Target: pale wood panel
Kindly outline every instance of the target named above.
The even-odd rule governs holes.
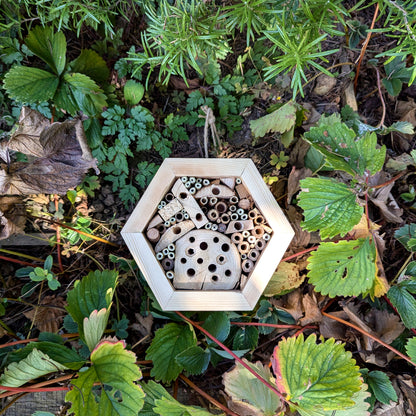
[[[233,176],[237,177],[242,174],[248,163],[253,162],[249,159],[223,159],[221,158],[205,159],[172,158],[173,159],[166,159],[164,163],[166,162],[166,166],[170,168],[176,177],[187,176],[194,176],[212,178],[217,178]]]
[[[139,233],[127,233],[122,231],[122,235],[129,249],[147,281],[151,289],[157,298],[162,307],[166,304],[174,291],[168,280],[162,267],[155,257],[154,253],[152,248],[145,238],[143,234]]]
[[[202,310],[203,311],[241,311],[253,309],[240,291],[175,291],[164,308],[165,310],[194,311]]]

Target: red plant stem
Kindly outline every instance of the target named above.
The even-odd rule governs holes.
[[[56,229],[57,249],[57,255],[60,272],[63,273],[64,271],[62,263],[61,254],[61,248],[60,241],[61,243],[60,226],[56,224]],[[59,206],[59,199],[58,195],[55,194],[54,199],[55,207],[55,211],[58,212]]]
[[[384,300],[388,303],[388,304],[395,312],[399,317],[400,315],[397,310],[393,305],[389,299],[386,295],[383,295]],[[412,334],[416,335],[416,329],[414,328],[410,328],[410,330],[414,333]]]
[[[38,340],[38,338],[32,338],[30,339],[26,339],[15,341],[10,342],[3,344],[0,345],[0,349],[3,348],[16,345],[22,344],[26,344],[32,342],[37,342]],[[79,334],[77,333],[73,333],[69,334],[66,334],[60,335],[64,338],[74,338],[79,337]]]
[[[27,262],[16,259],[11,258],[4,256],[0,256],[0,260],[3,260],[8,261],[14,263],[21,264],[19,265],[34,267],[32,263]]]
[[[376,66],[377,81],[377,85],[380,98],[382,104],[382,108],[383,110],[381,119],[377,127],[377,128],[381,128],[384,127],[384,123],[386,114],[386,107],[384,99],[382,94],[381,85],[380,74],[378,69]]]
[[[354,90],[356,90],[358,81],[358,78],[362,61],[372,34],[371,30],[374,28],[375,22],[378,14],[379,8],[379,4],[377,3],[373,18],[370,29],[367,34],[367,36],[363,44],[363,46],[361,50],[359,58],[354,81]]]
[[[178,376],[187,384],[193,389],[215,406],[222,410],[231,416],[239,416],[238,414],[232,411],[225,406],[209,395],[204,391],[197,386],[190,380],[185,376],[182,373]]]
[[[245,368],[252,374],[262,383],[277,395],[280,399],[286,403],[291,404],[282,394],[280,391],[257,373],[231,350],[223,344],[206,330],[202,327],[194,322],[178,311],[175,313],[184,320],[199,330],[218,345],[225,351],[230,354],[233,358]]]
[[[35,392],[56,391],[65,391],[69,390],[69,387],[45,387],[41,388],[41,387],[37,388],[29,387],[12,387],[0,385],[0,390],[4,390],[12,392],[31,392],[29,393]],[[1,394],[0,397],[2,397]]]
[[[371,229],[371,222],[369,217],[368,206],[368,192],[366,189],[365,196],[365,213],[366,217],[367,227],[370,232]],[[369,176],[367,174],[366,181],[367,186],[368,184]]]
[[[314,247],[309,248],[297,253],[287,257],[284,258],[280,261],[286,261],[290,260],[294,258],[296,258],[302,255],[315,250],[319,247],[318,246],[314,246]]]
[[[231,325],[246,326],[258,326],[271,327],[281,329],[302,329],[303,327],[299,325],[295,325],[277,324],[262,323],[250,322],[230,322]]]
[[[342,319],[327,313],[321,311],[322,315],[339,322],[352,328],[356,330],[362,334],[369,337],[370,338],[382,345],[414,366],[416,366],[416,363],[412,362],[411,359],[396,349],[375,336],[362,329],[356,325],[352,323],[346,321]]]
[[[318,330],[319,328],[317,326],[313,325],[307,325],[303,327],[298,330],[292,337],[296,337],[302,333],[307,329],[311,329]]]

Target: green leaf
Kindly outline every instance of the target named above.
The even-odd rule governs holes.
[[[182,366],[189,374],[193,375],[197,375],[201,374],[205,372],[210,362],[211,354],[209,350],[205,350],[198,346],[192,346],[176,356],[176,360],[178,364]]]
[[[164,398],[160,399],[156,399],[155,402],[154,412],[155,412],[161,416],[212,416],[212,414],[204,409],[200,407],[184,405],[172,398]]]
[[[304,138],[317,150],[324,155],[328,163],[333,169],[342,170],[354,176],[357,174],[363,175],[365,170],[369,170],[372,175],[382,169],[385,158],[386,150],[385,145],[381,148],[377,149],[377,138],[375,133],[366,133],[362,138],[357,138],[355,132],[342,122],[338,114],[334,114],[328,117],[321,117],[318,127],[312,127],[309,132],[305,133]]]
[[[369,388],[374,394],[377,400],[382,403],[387,404],[391,401],[395,402],[398,400],[397,395],[389,378],[386,374],[380,371],[371,371],[364,375],[364,381],[368,384]]]
[[[79,373],[79,377],[71,382],[74,387],[66,395],[65,400],[73,403],[69,413],[73,412],[77,416],[114,416],[118,415],[129,416],[136,416],[144,404],[144,394],[140,386],[133,383],[141,378],[141,371],[135,363],[137,358],[133,352],[125,350],[125,345],[123,341],[116,342],[102,341],[91,354],[91,367],[84,371]],[[95,382],[100,384],[100,389],[93,388]]]
[[[322,239],[331,238],[339,234],[343,236],[359,223],[363,213],[363,208],[357,202],[355,193],[343,183],[337,182],[331,179],[311,178],[300,180],[302,191],[299,196],[299,201],[298,205],[304,210],[304,220],[301,225],[308,231],[315,231],[319,230]]]
[[[303,282],[305,278],[305,275],[300,276],[299,269],[298,265],[295,263],[281,262],[278,267],[276,271],[272,276],[266,288],[263,293],[264,296],[269,297],[277,295],[282,295],[300,286]]]
[[[296,111],[297,109],[296,104],[290,101],[278,109],[267,115],[255,120],[250,121],[250,127],[254,136],[257,138],[265,136],[268,132],[279,133],[284,133],[292,129],[296,122]]]
[[[8,71],[4,78],[4,87],[11,98],[12,98],[18,101],[31,103],[50,100],[54,95],[58,86],[59,80],[57,76],[49,72],[36,68],[20,66],[15,66]]]
[[[203,324],[203,328],[207,330],[207,331],[221,342],[225,341],[229,334],[230,330],[230,321],[226,312],[211,312]],[[207,339],[208,343],[213,343],[214,341]]]
[[[125,83],[124,90],[124,97],[127,103],[133,105],[134,105],[138,104],[141,100],[144,94],[145,90],[143,85],[133,80],[129,80]]]
[[[96,310],[92,311],[89,317],[85,317],[83,323],[83,328],[85,341],[91,352],[100,340],[102,336],[107,325],[109,315],[110,311],[110,308],[104,308],[99,311]]]
[[[56,75],[61,75],[65,68],[66,60],[66,49],[67,45],[65,35],[61,32],[54,33],[54,29],[50,27],[37,26],[31,30],[25,40],[27,47],[36,55],[49,65],[49,66]]]
[[[253,326],[242,326],[244,327],[237,328],[235,333],[233,337],[233,344],[232,346],[233,350],[238,350],[247,349],[251,350],[257,347],[259,336],[259,332],[257,328]]]
[[[41,341],[39,342],[31,342],[26,347],[13,351],[8,358],[8,363],[21,361],[27,358],[30,353],[35,349],[51,358],[51,359],[72,370],[79,370],[85,362],[77,353],[77,352],[63,345],[48,341]]]
[[[91,272],[80,281],[76,281],[72,290],[68,292],[67,299],[68,304],[66,308],[73,319],[78,325],[80,333],[83,334],[83,324],[84,318],[88,318],[94,310],[99,310],[110,307],[112,299],[117,282],[118,274],[116,271],[104,270],[103,272],[99,271]]]
[[[323,294],[331,297],[340,296],[357,296],[363,293],[371,287],[376,276],[376,252],[374,243],[370,243],[369,238],[349,241],[345,241],[321,243],[317,250],[311,253],[307,267],[309,280],[315,286],[315,290]]]
[[[76,59],[70,63],[70,68],[71,72],[80,73],[85,75],[97,82],[103,83],[108,79],[110,74],[107,66],[103,58],[94,51],[89,49],[84,49]]]
[[[272,358],[272,366],[277,379],[277,385],[280,391],[286,394],[287,399],[297,404],[300,408],[310,412],[317,411],[341,410],[355,405],[353,398],[355,393],[360,391],[361,383],[360,374],[354,360],[351,357],[351,353],[345,350],[343,344],[336,343],[333,338],[316,345],[316,335],[310,335],[305,341],[302,333],[299,337],[292,337],[280,342],[274,351]]]
[[[416,301],[412,294],[408,290],[404,284],[405,281],[391,287],[387,293],[387,296],[393,305],[397,310],[404,324],[408,328],[416,328]]]
[[[281,402],[279,397],[260,381],[250,372],[239,363],[233,369],[223,375],[223,382],[226,392],[232,399],[234,403],[247,402],[256,408],[256,415],[259,410],[263,416],[271,416],[275,415],[277,410],[280,406]],[[274,386],[275,381],[268,366],[263,366],[259,361],[255,364],[251,363],[245,359],[242,360],[261,377]]]
[[[146,359],[153,360],[153,367],[150,374],[157,379],[166,382],[170,382],[178,377],[184,367],[176,361],[176,356],[190,347],[197,345],[194,331],[187,325],[170,323],[157,330],[150,346],[147,350]]]
[[[406,351],[411,360],[416,363],[416,337],[411,337],[413,338],[409,338],[406,345]]]
[[[14,362],[8,365],[0,379],[0,385],[12,387],[19,387],[29,381],[50,373],[67,369],[67,367],[52,359],[47,355],[35,348],[24,359],[18,362]]]
[[[416,251],[416,223],[411,223],[413,224],[407,224],[402,227],[396,231],[394,235],[397,240],[409,251],[414,252],[412,251]]]
[[[396,78],[386,79],[386,78],[382,80],[382,82],[388,93],[392,96],[397,96],[400,92],[402,88],[403,83],[398,79]]]
[[[156,414],[154,411],[155,404],[155,400],[165,397],[170,400],[172,398],[170,394],[166,391],[164,387],[158,383],[152,380],[151,380],[146,383],[144,382],[140,382],[140,386],[141,385],[145,394],[144,404],[139,416],[155,416]]]

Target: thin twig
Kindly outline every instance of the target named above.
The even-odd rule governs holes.
[[[34,267],[31,263],[19,260],[4,256],[0,256],[0,260],[3,260],[8,261],[14,263],[21,264],[19,265]]]
[[[61,240],[60,227],[58,224],[56,227],[56,231],[57,251],[57,255],[60,272],[63,273],[64,271],[62,263],[61,254],[61,244],[60,246]],[[58,195],[55,194],[54,199],[55,207],[55,211],[58,212],[59,206],[59,199]]]
[[[396,349],[375,336],[362,329],[358,326],[335,316],[322,311],[321,310],[321,314],[329,318],[339,322],[352,328],[356,330],[362,334],[372,339],[388,349],[408,362],[414,366],[416,366],[416,363],[412,362],[411,359]]]
[[[367,36],[363,44],[358,61],[355,78],[354,81],[354,90],[356,90],[358,81],[358,78],[362,61],[372,34],[371,30],[374,28],[375,22],[378,14],[379,8],[379,3],[377,3],[370,29],[369,30],[367,34]]]
[[[383,110],[381,119],[379,123],[376,127],[379,128],[383,128],[384,126],[384,122],[386,114],[386,107],[382,92],[381,87],[381,82],[380,75],[379,71],[377,67],[375,67],[376,72],[377,76],[377,86],[382,107]]]
[[[215,406],[232,416],[239,416],[238,414],[229,409],[225,406],[209,395],[190,380],[185,376],[182,373],[178,376],[187,384],[193,389],[206,399]]]

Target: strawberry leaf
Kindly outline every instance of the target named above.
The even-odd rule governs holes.
[[[416,337],[411,337],[413,338],[408,339],[406,346],[406,351],[409,356],[413,362],[416,362]]]
[[[192,375],[196,375],[201,374],[205,372],[209,364],[211,358],[211,354],[209,350],[205,350],[198,346],[192,346],[176,356],[176,360],[178,364],[182,366],[188,373]]]
[[[416,328],[416,300],[412,294],[416,292],[416,281],[412,280],[404,280],[398,284],[391,287],[387,293],[387,297],[388,297],[392,304],[397,310],[404,324],[408,328]]]
[[[165,382],[169,382],[177,378],[184,368],[184,366],[176,361],[176,356],[191,347],[196,345],[196,337],[194,331],[189,326],[175,323],[170,323],[157,330],[150,346],[147,351],[146,359],[153,360],[153,367],[150,374],[157,379]]]
[[[338,234],[342,236],[351,230],[360,220],[364,209],[358,205],[355,193],[343,183],[340,183],[330,179],[312,178],[308,178],[300,181],[302,190],[299,197],[299,205],[304,211],[304,220],[301,225],[308,231],[314,231],[319,230],[322,239],[331,238]]]
[[[359,392],[362,382],[358,368],[352,358],[350,352],[345,351],[343,344],[335,343],[335,339],[330,339],[320,344],[316,344],[316,335],[311,335],[305,341],[302,333],[301,336],[289,338],[280,342],[274,351],[272,358],[272,364],[274,372],[279,380],[277,384],[281,392],[286,394],[287,399],[295,403],[306,412],[317,412],[333,410],[342,410],[355,405],[353,398],[355,393]]]
[[[309,256],[308,273],[309,280],[315,287],[316,291],[331,297],[340,296],[356,296],[368,290],[372,285],[376,276],[376,252],[375,247],[368,238],[349,241],[341,241],[337,243],[321,243],[317,250]]]
[[[376,399],[380,402],[384,404],[388,404],[392,401],[396,402],[398,399],[397,395],[389,378],[384,372],[378,371],[365,371],[363,375],[364,377],[364,381],[368,384],[369,390],[373,392]]]
[[[84,371],[79,373],[79,377],[71,383],[75,387],[67,393],[66,400],[73,403],[69,413],[73,412],[77,416],[89,415],[112,416],[120,415],[127,416],[136,416],[144,404],[144,394],[140,386],[133,383],[141,378],[141,371],[135,363],[137,358],[133,352],[125,350],[125,346],[123,341],[114,342],[104,341],[91,353],[91,367]],[[99,387],[93,386],[97,382]]]

